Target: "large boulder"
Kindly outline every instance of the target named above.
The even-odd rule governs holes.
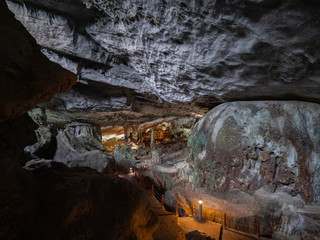
[[[61,162],[65,164],[70,167],[81,166],[86,166],[95,169],[99,172],[103,172],[109,161],[108,155],[101,150],[105,150],[102,145],[98,140],[94,138],[81,135],[78,137],[75,135],[71,134],[66,130],[59,130],[57,137],[57,149],[53,158],[54,161]]]
[[[53,158],[56,151],[57,146],[56,137],[57,132],[53,125],[43,126],[45,125],[40,125],[36,131],[34,132],[36,133],[37,141],[35,144],[25,147],[25,151],[29,156],[31,158],[40,158],[51,159]]]
[[[310,213],[318,210],[307,210],[307,205],[320,204],[320,104],[295,101],[254,101],[250,102],[235,102],[222,104],[208,112],[196,125],[189,139],[190,149],[190,163],[193,168],[193,189],[205,189],[207,193],[216,196],[223,193],[228,201],[234,198],[244,202],[253,196],[255,204],[251,204],[251,211],[254,205],[259,209],[252,215],[262,216],[272,230],[285,235],[300,236],[304,234],[311,236],[317,235],[320,231],[314,231],[320,226]],[[250,209],[249,205],[243,209]]]
[[[275,101],[266,101],[264,102],[239,102],[227,103],[220,105],[209,112],[197,123],[189,140],[191,147],[191,157],[194,168],[194,187],[200,187],[204,186],[211,191],[238,188],[249,193],[255,191],[261,187],[268,185],[273,193],[278,188],[284,189],[292,196],[300,195],[305,202],[320,202],[320,144],[320,132],[319,128],[320,120],[320,105],[312,103],[292,101],[279,102]]]
[[[51,162],[52,168],[40,168],[33,171],[38,184],[37,199],[40,203],[36,217],[34,226],[30,226],[32,235],[26,236],[26,239],[108,239],[112,240],[139,239],[151,240],[153,232],[157,231],[158,223],[157,217],[151,210],[150,204],[140,189],[135,185],[124,179],[112,174],[99,174],[95,171],[88,168],[68,168],[64,165],[59,163]]]

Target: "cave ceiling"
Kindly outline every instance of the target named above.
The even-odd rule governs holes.
[[[242,100],[300,100],[320,102],[320,5],[318,1],[283,0],[279,1],[268,0],[164,1],[120,1],[55,0],[45,1],[35,0],[7,1],[9,8],[37,41],[45,55],[52,61],[75,73],[79,80],[68,93],[57,93],[52,100],[38,106],[46,110],[49,121],[67,122],[75,120],[97,123],[101,125],[115,125],[130,122],[134,123],[169,116],[200,116],[215,106],[224,102]]]

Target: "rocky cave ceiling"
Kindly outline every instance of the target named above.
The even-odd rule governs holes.
[[[98,3],[88,8],[91,1],[29,0],[18,1],[6,0],[9,8],[37,41],[48,58],[76,74],[78,78],[77,84],[68,93],[57,93],[51,101],[38,105],[46,110],[48,121],[64,123],[70,121],[79,121],[92,122],[102,125],[118,125],[130,122],[135,123],[162,117],[175,116],[199,116],[220,103],[237,100],[259,100],[263,99],[320,101],[320,5],[318,1],[286,0],[266,0],[166,1],[162,0],[144,1],[108,1],[109,5],[105,8],[101,1],[92,1]]]

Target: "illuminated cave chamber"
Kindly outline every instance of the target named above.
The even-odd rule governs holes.
[[[117,145],[121,146],[127,146],[129,151],[138,159],[142,158],[150,153],[151,149],[152,135],[154,140],[155,147],[159,152],[161,157],[172,151],[178,151],[187,147],[187,140],[197,119],[193,118],[178,118],[172,117],[170,118],[164,118],[153,121],[135,125],[131,125],[111,127],[101,127],[102,143],[107,152],[111,152],[115,149]]]

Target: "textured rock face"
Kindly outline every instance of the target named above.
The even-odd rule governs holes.
[[[206,114],[196,125],[189,139],[190,147],[190,163],[193,169],[193,191],[185,195],[192,198],[199,189],[205,190],[203,201],[215,206],[210,206],[222,212],[230,210],[230,215],[260,219],[262,233],[271,234],[276,239],[297,239],[301,236],[312,239],[318,239],[320,226],[318,219],[320,198],[320,150],[319,146],[320,136],[319,126],[320,122],[320,104],[295,101],[253,101],[251,102],[232,102],[219,105]],[[226,207],[211,197],[212,196],[221,199],[228,203]],[[235,206],[230,205],[235,202]]]
[[[23,2],[50,9],[53,13],[28,8],[9,2],[10,8],[43,48],[43,52],[51,59],[77,74],[80,81],[70,93],[57,95],[54,102],[46,108],[57,109],[64,104],[69,111],[73,108],[83,111],[94,108],[101,112],[122,109],[131,110],[146,114],[185,114],[189,112],[202,113],[218,103],[234,99],[260,99],[265,98],[288,99],[312,99],[319,101],[319,84],[320,80],[319,63],[319,41],[315,41],[320,37],[319,5],[317,1],[286,0],[282,1],[263,0],[209,1],[115,1],[118,7],[124,11],[127,16],[102,19],[94,22],[81,23],[69,12],[59,15],[60,9],[34,0],[27,0]],[[168,106],[167,102],[188,102],[195,100],[186,110]],[[81,9],[82,7],[70,1],[67,3]],[[116,86],[118,90],[106,91]],[[97,89],[102,86],[97,97]],[[103,98],[104,94],[108,95],[107,99]],[[158,100],[165,101],[159,105]],[[93,13],[91,8],[87,13]]]
[[[320,122],[320,105],[312,103],[292,101],[282,102],[267,101],[263,102],[237,102],[222,104],[210,111],[197,123],[189,140],[191,147],[191,158],[194,169],[194,187],[206,187],[210,192],[237,188],[246,192],[253,193],[264,185],[270,192],[283,191],[292,196],[299,195],[305,202],[320,202],[320,150],[319,146],[320,136],[319,126]]]
[[[38,199],[41,203],[38,214],[35,219],[34,229],[33,234],[27,239],[123,239],[123,240],[132,238],[139,239],[152,239],[152,233],[156,231],[158,225],[157,218],[150,209],[150,207],[141,190],[127,180],[118,177],[110,174],[106,175],[99,175],[95,171],[85,168],[76,168],[70,169],[61,164],[56,163],[52,163],[52,168],[34,170],[34,175],[38,183],[39,190],[37,194]]]
[[[48,125],[47,127],[40,125],[36,131],[35,131],[37,139],[36,143],[30,146],[25,147],[25,152],[32,158],[39,158],[52,159],[56,151],[57,145],[56,138],[56,134],[57,136],[56,130],[52,125]]]
[[[24,147],[36,141],[34,132],[38,126],[27,115],[17,116],[27,111],[40,101],[48,100],[55,91],[69,88],[75,77],[57,65],[52,63],[41,54],[35,43],[22,26],[16,22],[6,9],[4,1],[0,1],[0,28],[1,32],[0,47],[0,101],[0,225],[0,239],[132,239],[152,239],[152,233],[157,229],[157,220],[139,189],[134,185],[125,180],[112,175],[102,175],[93,170],[86,168],[76,168],[70,169],[62,164],[45,160],[41,160],[28,165],[29,170],[41,167],[33,171],[27,171],[22,168]],[[48,141],[47,136],[43,140]]]
[[[91,125],[93,124],[77,123],[70,123],[66,125],[66,131],[75,136],[79,138],[81,136],[93,138],[98,140],[101,141],[102,139],[101,131],[99,126]]]
[[[52,160],[63,163],[70,167],[81,166],[86,166],[95,169],[99,172],[103,172],[108,163],[108,158],[107,154],[103,152],[104,148],[100,142],[95,138],[91,136],[92,130],[89,135],[86,134],[88,129],[94,129],[87,124],[82,128],[79,122],[74,129],[75,124],[69,125],[64,132],[64,130],[59,130],[57,137],[57,149]],[[75,128],[78,131],[74,132]],[[70,132],[76,133],[75,135],[71,133]]]
[[[0,28],[1,34],[6,37],[1,37],[0,42],[0,122],[9,118],[13,118],[22,114],[36,106],[38,102],[49,101],[56,92],[69,90],[76,81],[76,76],[55,63],[51,62],[41,53],[40,48],[35,41],[26,30],[21,23],[15,20],[13,15],[8,9],[4,1],[0,3],[1,12],[0,15]]]

